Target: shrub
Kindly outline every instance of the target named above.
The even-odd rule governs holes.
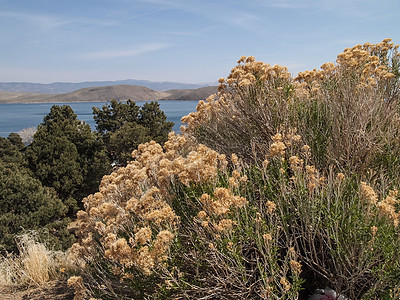
[[[39,180],[32,177],[28,170],[20,165],[12,164],[7,164],[0,161],[0,250],[13,251],[17,249],[14,239],[16,235],[20,234],[25,230],[37,230],[57,247],[67,249],[73,241],[73,237],[68,234],[66,227],[70,220],[65,217],[67,210],[65,206],[53,190],[42,186]]]
[[[257,298],[296,299],[307,296],[322,285],[355,299],[381,297],[400,282],[398,247],[400,243],[398,227],[399,215],[396,211],[397,192],[393,191],[379,197],[367,184],[360,181],[357,175],[350,177],[331,171],[326,178],[310,163],[309,147],[302,145],[300,136],[290,132],[276,134],[271,142],[264,163],[248,167],[234,154],[231,159],[233,169],[227,170],[225,158],[201,145],[196,150],[184,151],[185,137],[171,135],[164,149],[154,143],[143,145],[133,154],[136,160],[103,180],[99,193],[88,197],[85,201],[86,211],[78,214],[80,242],[74,245],[73,250],[79,257],[83,257],[104,277],[113,283],[113,293],[125,293],[133,298],[153,295],[198,298],[206,295],[223,299],[240,298]],[[121,279],[133,289],[123,292],[116,282]],[[186,153],[187,157],[175,154],[176,148]],[[213,171],[204,176],[207,169]]]
[[[351,299],[392,299],[400,288],[399,225],[400,218],[398,192],[398,128],[398,62],[397,47],[385,40],[377,45],[367,44],[350,48],[338,56],[337,64],[324,64],[319,71],[305,72],[293,80],[285,68],[257,62],[253,57],[242,57],[227,79],[220,79],[219,93],[198,104],[197,111],[183,118],[188,125],[181,136],[171,133],[163,147],[153,141],[141,145],[132,153],[133,161],[103,179],[98,192],[84,199],[85,211],[78,212],[77,231],[79,241],[71,248],[76,257],[86,258],[87,268],[83,276],[86,288],[96,297],[154,298],[273,299],[306,299],[317,289],[326,286]]]
[[[398,47],[386,39],[378,44],[366,44],[348,48],[338,56],[336,64],[328,63],[322,65],[320,70],[301,72],[296,78],[292,78],[285,67],[273,66],[257,61],[252,57],[242,57],[226,79],[220,78],[219,93],[210,97],[206,102],[200,102],[196,111],[182,119],[188,126],[185,130],[203,143],[223,153],[236,153],[249,162],[259,160],[265,152],[269,141],[278,128],[295,128],[312,150],[312,161],[318,167],[326,171],[331,164],[343,169],[361,173],[371,168],[376,171],[394,172],[389,170],[398,169],[398,161],[393,161],[393,155],[398,157],[399,141],[398,113],[399,97],[399,62]]]

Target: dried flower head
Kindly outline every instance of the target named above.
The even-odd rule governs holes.
[[[268,215],[269,214],[273,214],[276,210],[276,203],[275,203],[272,201],[268,200],[266,203],[266,207]]]
[[[135,235],[135,240],[139,245],[143,245],[150,241],[151,239],[152,232],[150,227],[147,226],[147,227],[140,228],[138,232]]]
[[[336,177],[339,182],[343,181],[343,180],[345,177],[346,176],[342,173],[338,173]]]
[[[367,203],[371,205],[376,205],[378,200],[378,198],[375,192],[372,187],[371,187],[365,182],[361,182],[360,189],[360,197]]]
[[[373,227],[372,225],[371,230],[372,237],[375,237],[378,230],[378,227],[374,226]]]
[[[280,279],[280,283],[282,286],[284,291],[286,292],[290,290],[291,289],[291,285],[288,280],[284,277],[281,277]]]
[[[301,269],[302,267],[301,263],[295,260],[290,260],[290,265],[293,273],[297,276],[301,273]]]
[[[272,241],[272,237],[271,234],[267,233],[265,233],[264,235],[263,233],[263,238],[264,242],[268,244],[268,243]]]

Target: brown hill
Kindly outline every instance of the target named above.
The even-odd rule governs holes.
[[[171,94],[159,100],[203,100],[207,99],[210,95],[216,93],[217,91],[217,86],[208,86],[210,87],[205,87],[194,89],[178,89],[168,90],[165,92]]]
[[[116,85],[112,86],[95,87],[80,89],[71,93],[59,94],[46,94],[28,93],[0,92],[0,103],[57,103],[80,102],[106,102],[114,99],[122,101],[130,99],[139,101],[148,100],[202,100],[206,98],[217,91],[217,87],[206,87],[194,89],[175,89],[162,92],[153,90],[146,87],[133,85]]]
[[[128,85],[116,85],[114,86],[97,87],[87,88],[81,89],[71,93],[58,95],[56,98],[59,99],[65,99],[65,101],[108,101],[113,99],[122,101],[128,99],[141,101],[142,100],[157,100],[168,95],[164,92],[155,91],[153,90],[142,86]]]
[[[126,85],[114,85],[116,86],[111,86],[87,88],[81,89],[74,92],[63,94],[34,94],[16,93],[0,92],[0,102],[7,103],[28,103],[45,102],[49,103],[66,102],[101,102],[109,101],[113,99],[122,101],[130,99],[135,100],[159,100],[159,99],[169,95],[168,93],[156,91],[150,89],[142,86]],[[6,99],[8,95],[14,97]]]
[[[29,97],[29,96],[34,97],[41,94],[34,93],[30,93],[14,92],[8,92],[0,91],[0,103],[4,103],[17,102],[16,100],[20,98]]]

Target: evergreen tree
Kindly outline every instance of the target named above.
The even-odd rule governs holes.
[[[17,150],[22,150],[25,146],[20,135],[17,133],[10,133],[7,139],[16,147],[19,149]]]
[[[153,140],[160,144],[164,144],[168,138],[168,134],[171,130],[174,125],[174,122],[168,122],[165,113],[159,108],[159,104],[156,102],[147,102],[141,107],[140,111],[140,115],[138,123],[143,126],[149,129],[150,133],[149,133]]]
[[[31,144],[27,147],[26,154],[28,165],[37,178],[41,181],[44,186],[53,187],[69,209],[70,217],[78,207],[81,199],[91,193],[95,192],[103,175],[107,174],[110,170],[110,165],[102,141],[91,130],[89,125],[77,119],[77,116],[68,105],[60,106],[54,105],[51,109],[49,114],[45,117],[43,123],[40,124]]]
[[[108,104],[104,105],[102,109],[93,107],[93,112],[97,130],[101,134],[110,158],[115,165],[125,165],[131,158],[131,153],[139,144],[153,140],[161,144],[167,140],[168,134],[171,130],[174,124],[173,122],[168,122],[165,113],[159,108],[159,104],[156,102],[145,103],[141,108],[134,103],[131,99],[124,103],[113,100]]]
[[[94,119],[96,123],[96,127],[97,131],[103,135],[106,135],[107,133],[114,132],[121,128],[125,123],[138,123],[139,117],[139,113],[140,107],[136,105],[134,101],[129,100],[125,103],[118,102],[117,100],[112,100],[110,103],[103,106],[102,109],[94,107],[93,108]]]
[[[110,132],[107,136],[107,147],[112,161],[118,165],[125,165],[126,162],[132,159],[131,153],[135,149],[142,143],[148,142],[152,139],[149,128],[147,128],[139,124],[133,123],[125,123],[123,126],[114,132]]]
[[[19,143],[18,139],[15,135],[11,134],[10,134],[8,138],[6,138],[0,137],[0,161],[10,163],[22,164],[24,163],[24,159],[23,155],[20,150],[24,147],[24,145]]]
[[[32,177],[30,171],[17,163],[7,162],[0,160],[0,250],[15,251],[16,247],[14,240],[15,236],[26,230],[37,230],[40,234],[45,235],[45,240],[52,243],[55,248],[67,248],[74,239],[67,231],[67,225],[70,221],[65,216],[67,208],[52,189],[43,187],[40,181]]]

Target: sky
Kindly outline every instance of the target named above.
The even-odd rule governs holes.
[[[400,0],[229,0],[30,0],[0,0],[0,82],[35,82],[40,83],[94,81],[133,79],[156,81],[170,81],[188,83],[215,83],[219,77],[226,77],[242,55],[253,56],[259,61],[286,66],[294,75],[301,71],[317,68],[326,62],[334,62],[337,56],[344,48],[367,42],[376,43],[390,37],[396,44],[400,43]]]

